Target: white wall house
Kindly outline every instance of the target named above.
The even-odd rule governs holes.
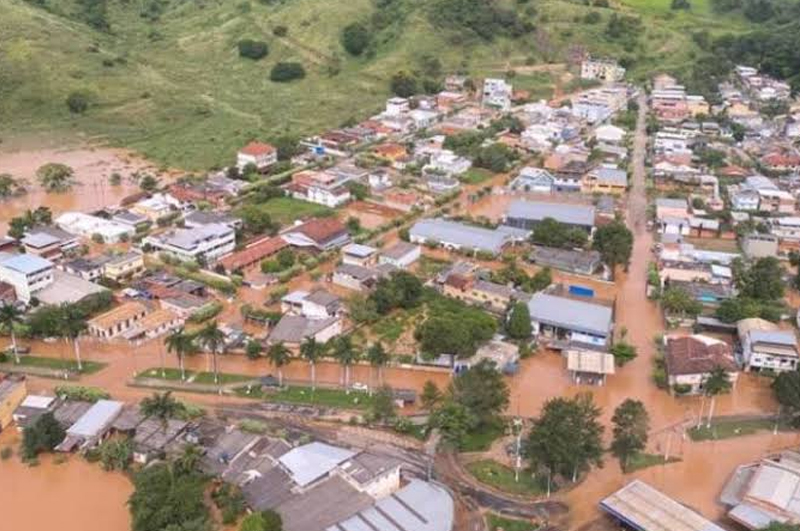
[[[251,142],[237,153],[237,167],[241,172],[248,165],[255,165],[258,170],[263,170],[278,162],[278,156],[277,149],[273,146],[269,144],[258,142]]]
[[[60,228],[65,231],[85,237],[91,237],[95,235],[100,235],[105,243],[116,243],[126,238],[132,237],[135,233],[135,227],[99,217],[86,214],[79,212],[66,212],[55,219],[55,224]]]
[[[179,259],[187,261],[204,261],[208,263],[213,263],[223,256],[232,253],[235,248],[235,232],[231,227],[221,224],[212,224],[192,229],[179,229],[167,234],[147,237],[143,242],[160,251],[165,252]]]
[[[14,287],[18,300],[28,303],[36,293],[54,282],[54,266],[52,262],[38,256],[25,254],[13,255],[4,254],[0,259],[0,279]]]

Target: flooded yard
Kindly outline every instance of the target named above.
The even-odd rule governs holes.
[[[0,435],[0,448],[13,447],[16,454],[9,459],[0,461],[0,491],[3,495],[0,505],[0,529],[40,531],[55,529],[62,531],[127,531],[130,527],[130,518],[126,502],[133,489],[129,480],[120,473],[105,472],[98,464],[92,464],[77,456],[70,456],[66,462],[58,464],[52,455],[43,457],[37,467],[31,467],[22,463],[16,453],[20,439],[14,430],[8,430]]]

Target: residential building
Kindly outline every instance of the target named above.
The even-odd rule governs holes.
[[[150,236],[144,239],[143,243],[183,261],[195,261],[209,264],[214,263],[222,257],[234,251],[235,247],[235,230],[226,225],[212,224],[192,229],[177,229],[161,235]]]
[[[793,450],[787,450],[755,462],[738,466],[723,489],[719,500],[730,509],[727,514],[730,519],[750,530],[755,531],[767,527],[770,523],[777,522],[793,525],[800,524],[800,492],[797,487],[800,483],[800,454]]]
[[[152,221],[145,215],[133,211],[128,209],[122,209],[114,213],[111,219],[115,222],[130,226],[137,230],[144,230]]]
[[[37,255],[50,260],[58,260],[62,258],[64,254],[76,249],[80,246],[78,237],[66,231],[54,226],[37,226],[26,231],[21,242],[27,254]]]
[[[350,241],[350,237],[345,225],[335,218],[330,217],[326,218],[314,218],[303,223],[297,224],[281,232],[280,236],[290,245],[302,248],[311,248],[321,251],[325,251],[342,247]]]
[[[598,142],[615,145],[619,145],[624,141],[626,134],[625,130],[616,126],[608,124],[598,126],[594,131],[594,135]]]
[[[581,62],[581,79],[596,80],[611,82],[618,82],[623,80],[626,72],[625,68],[619,65],[617,61],[612,59],[596,59],[590,57]]]
[[[160,308],[146,314],[133,325],[121,334],[126,340],[134,342],[150,340],[167,334],[173,330],[183,326],[185,322],[185,318],[178,314],[165,308]]]
[[[607,166],[603,165],[592,170],[583,178],[582,189],[583,193],[598,194],[622,195],[626,192],[628,185],[628,179],[626,171],[613,166]]]
[[[428,163],[423,167],[423,171],[427,173],[439,174],[450,177],[462,174],[468,171],[472,165],[471,161],[465,157],[460,156],[449,150],[443,149],[431,153]]]
[[[273,343],[283,342],[288,346],[298,346],[308,338],[313,338],[319,343],[324,343],[342,333],[342,321],[338,316],[325,319],[314,319],[297,315],[285,314],[269,333],[268,342]]]
[[[538,292],[533,295],[528,303],[534,336],[558,342],[564,341],[568,344],[582,344],[597,348],[606,348],[611,341],[613,329],[613,305],[601,303],[591,298],[569,296],[554,290],[549,292]]]
[[[337,267],[334,271],[332,277],[332,282],[337,285],[350,289],[358,291],[364,291],[371,290],[377,284],[378,280],[387,276],[392,271],[392,266],[366,267],[346,263]]]
[[[389,265],[399,269],[407,269],[421,257],[421,246],[401,241],[386,249],[381,251],[378,258],[378,265]]]
[[[738,377],[738,368],[729,344],[709,336],[695,334],[695,335],[671,337],[665,338],[665,364],[668,382],[671,391],[677,394],[700,394],[704,392],[704,385],[714,370],[718,368],[724,370],[728,376],[729,381],[734,385]]]
[[[494,313],[503,314],[509,307],[511,303],[520,299],[527,298],[527,294],[519,291],[512,287],[457,274],[450,274],[442,284],[442,291],[444,295],[472,304],[481,306]]]
[[[623,487],[601,501],[600,508],[622,524],[637,531],[711,531],[727,531],[706,518],[689,507],[691,500],[686,500],[687,504],[679,502],[654,488],[641,480],[636,479],[628,483]]]
[[[130,251],[129,252],[113,256],[107,259],[103,265],[103,276],[117,282],[129,280],[139,275],[145,271],[144,257],[140,252]]]
[[[0,253],[0,280],[14,286],[17,299],[27,303],[40,292],[54,282],[54,265],[50,261],[35,255],[22,254],[18,255],[9,255],[5,253]]]
[[[586,275],[590,276],[604,273],[604,266],[599,252],[592,250],[587,251],[583,250],[563,249],[541,246],[534,246],[532,251],[528,258],[530,262],[542,267],[547,267],[575,274]]]
[[[187,228],[197,228],[208,225],[217,224],[226,225],[234,229],[240,229],[243,225],[242,220],[225,212],[200,210],[195,210],[183,216],[184,226]]]
[[[0,375],[0,433],[11,424],[14,419],[14,413],[26,397],[27,393],[26,383],[25,378]]]
[[[105,265],[108,259],[106,256],[99,256],[97,257],[91,257],[87,258],[81,257],[62,262],[58,267],[67,273],[78,276],[89,281],[93,281],[98,279],[103,276]]]
[[[47,285],[35,293],[36,298],[40,303],[48,305],[58,305],[66,303],[76,303],[92,295],[108,291],[107,289],[97,284],[74,275],[65,272],[55,268],[52,273],[52,282]]]
[[[774,257],[778,255],[779,239],[776,235],[768,234],[753,233],[745,236],[742,240],[742,249],[745,255],[749,258]]]
[[[524,167],[517,176],[509,183],[508,188],[513,191],[517,191],[529,193],[550,193],[553,189],[555,181],[555,177],[548,171],[542,168]]]
[[[798,353],[797,338],[795,332],[789,329],[780,329],[774,324],[759,318],[750,318],[737,322],[737,329],[738,337],[741,345],[743,366],[745,370],[758,372],[762,370],[769,370],[773,372],[791,371],[797,369],[798,363]]]
[[[27,427],[35,423],[40,416],[48,412],[52,412],[60,403],[58,399],[52,396],[34,395],[28,394],[14,411],[12,417],[18,431],[22,431]]]
[[[591,236],[594,229],[595,217],[595,210],[593,206],[587,205],[518,200],[514,200],[509,206],[504,217],[504,223],[512,227],[528,230],[533,230],[537,224],[545,219],[550,218],[574,228],[578,228],[585,231]]]
[[[278,153],[276,148],[270,144],[254,141],[248,144],[237,153],[237,158],[236,165],[239,171],[243,171],[247,166],[251,165],[255,166],[258,171],[262,171],[267,169],[278,161]]]
[[[342,263],[347,264],[368,267],[374,265],[377,260],[377,249],[373,247],[360,244],[352,243],[342,247]]]
[[[504,112],[508,112],[511,108],[513,89],[512,85],[508,83],[503,79],[492,78],[488,78],[484,80],[482,95],[482,101],[484,105],[492,107]]]
[[[104,243],[116,243],[129,238],[135,234],[135,228],[129,225],[124,224],[107,219],[78,212],[66,212],[55,219],[55,224],[62,229],[70,233],[79,235],[87,238],[99,235]]]
[[[344,308],[340,298],[321,288],[317,288],[310,292],[300,290],[294,291],[289,293],[281,299],[281,312],[303,316],[312,319],[326,319],[340,315]]]
[[[283,238],[278,236],[264,238],[248,244],[241,250],[228,255],[219,260],[218,264],[222,266],[228,274],[236,271],[250,269],[259,266],[262,261],[272,256],[289,245]]]
[[[604,385],[607,377],[615,373],[615,359],[613,355],[607,352],[583,348],[571,348],[566,351],[567,365],[567,369],[570,373],[574,382],[580,384]]]
[[[135,301],[126,302],[114,308],[91,319],[87,323],[87,329],[90,335],[102,339],[113,339],[129,329],[146,316],[148,312],[148,308],[142,303]]]
[[[93,448],[102,442],[109,433],[114,420],[121,414],[124,406],[122,402],[107,400],[99,400],[88,409],[83,415],[66,430],[66,438],[55,449],[61,452],[68,452]]]
[[[504,247],[522,236],[504,228],[490,229],[469,225],[440,218],[433,219],[423,219],[417,222],[410,228],[409,233],[410,242],[420,244],[437,244],[449,249],[456,249],[473,250],[477,252],[485,252],[495,255],[500,253]]]
[[[177,213],[181,207],[180,201],[166,193],[156,193],[148,197],[141,200],[132,205],[129,209],[133,214],[137,214],[146,218],[151,222],[155,223],[160,219],[166,218]]]
[[[295,198],[327,206],[333,208],[345,203],[351,199],[351,194],[346,184],[350,179],[339,176],[329,171],[317,171],[305,170],[292,175],[292,182],[285,186],[288,192]]]

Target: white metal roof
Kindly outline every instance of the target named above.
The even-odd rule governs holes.
[[[99,435],[122,411],[124,404],[120,402],[108,400],[99,400],[67,430],[67,435],[89,438]]]
[[[295,482],[300,486],[306,486],[329,473],[341,463],[355,456],[356,452],[319,442],[313,442],[291,450],[279,458],[280,463],[286,468]]]

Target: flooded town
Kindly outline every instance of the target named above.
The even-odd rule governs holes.
[[[797,530],[800,518],[800,383],[797,309],[800,304],[800,104],[786,83],[745,64],[718,82],[713,103],[662,72],[634,84],[619,61],[586,55],[571,68],[581,85],[548,101],[514,87],[514,76],[476,79],[450,74],[437,94],[389,98],[380,112],[361,121],[278,144],[255,136],[215,169],[196,173],[157,165],[131,151],[89,143],[54,146],[29,141],[0,143],[0,333],[0,529],[79,531],[367,531],[611,531],[694,531]]]

